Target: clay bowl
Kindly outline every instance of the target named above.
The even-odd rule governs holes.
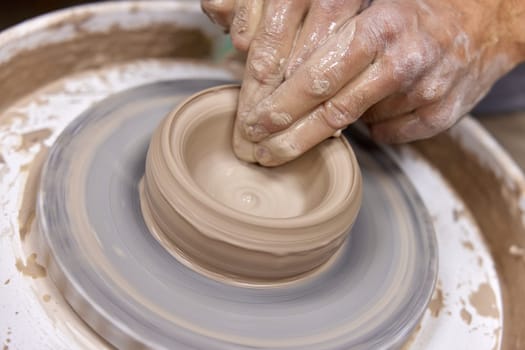
[[[157,129],[152,138],[146,159],[146,171],[141,186],[141,205],[146,224],[154,236],[182,263],[209,276],[223,280],[245,283],[264,283],[289,281],[308,275],[328,262],[345,241],[355,220],[361,204],[361,176],[354,153],[345,138],[334,138],[327,140],[300,158],[281,167],[269,168],[247,163],[236,158],[231,145],[233,124],[236,110],[239,87],[230,85],[209,89],[192,96],[169,114]]]

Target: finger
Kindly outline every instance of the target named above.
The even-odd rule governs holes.
[[[307,1],[290,1],[270,0],[264,2],[263,16],[250,47],[247,60],[247,64],[240,93],[236,127],[241,126],[246,115],[246,111],[250,109],[259,101],[270,94],[283,80],[285,62],[290,53],[295,37],[305,12]],[[258,128],[249,131],[256,133]]]
[[[320,46],[325,42],[327,38],[337,30],[345,22],[359,11],[362,0],[331,0],[329,1],[317,1],[313,2],[304,21],[301,31],[295,43],[285,74],[287,80],[305,60]]]
[[[263,4],[263,0],[239,0],[236,5],[234,18],[231,27],[230,34],[234,47],[241,51],[247,51],[254,36],[262,15]]]
[[[391,94],[398,89],[400,83],[392,78],[388,73],[391,69],[387,63],[380,59],[370,66],[356,78],[344,87],[334,96],[329,100],[320,104],[316,109],[320,109],[327,123],[333,129],[337,130],[346,126],[354,122],[369,108]],[[281,131],[289,127],[293,122],[280,114],[274,113],[267,117],[263,117],[260,122],[269,134]]]
[[[258,104],[247,118],[245,128],[258,131],[256,135],[248,138],[253,141],[257,141],[272,133],[284,129],[311,109],[334,95],[343,86],[354,79],[374,58],[382,61],[384,65],[376,65],[381,71],[381,76],[387,78],[386,82],[393,82],[399,91],[404,91],[415,84],[435,63],[439,51],[432,41],[428,42],[426,37],[414,40],[402,35],[403,30],[398,24],[396,28],[384,27],[373,30],[366,24],[373,24],[374,13],[367,10],[345,24],[337,34],[333,36],[304,64],[269,97]],[[350,33],[356,36],[348,42],[343,42],[350,37],[348,28],[356,27]],[[342,48],[346,50],[341,56],[337,51]]]
[[[416,109],[428,104],[418,98],[414,94],[398,93],[394,93],[394,94],[377,103],[377,104],[370,107],[362,116],[362,120],[366,123],[371,124],[380,123],[390,119],[413,112]]]
[[[312,54],[311,58],[297,69],[296,73],[288,80],[284,81],[270,96],[259,103],[249,114],[245,119],[244,131],[247,138],[253,141],[259,141],[270,134],[286,128],[301,117],[305,115],[315,107],[333,96],[345,85],[352,80],[368,67],[375,57],[376,48],[371,47],[371,42],[365,32],[359,33],[355,20],[350,20],[318,50]]]
[[[256,149],[256,144],[252,142],[247,140],[242,136],[238,127],[233,127],[233,139],[232,146],[234,153],[236,157],[244,161],[251,163],[256,163],[255,153]]]
[[[254,151],[254,157],[259,164],[266,166],[275,166],[283,164],[296,158],[327,138],[333,135],[336,131],[327,124],[321,113],[314,111],[311,115],[302,119],[285,131],[271,136],[256,145]]]
[[[201,0],[201,7],[204,13],[209,17],[211,21],[217,24],[227,30],[229,30],[233,17],[235,5],[235,0]]]
[[[380,61],[371,66],[357,79],[342,89],[331,99],[322,104],[306,117],[301,119],[285,130],[268,137],[255,146],[255,158],[261,164],[267,166],[275,166],[291,160],[299,156],[321,142],[357,120],[365,110],[397,89],[398,83],[384,75],[375,65],[382,66]]]
[[[371,136],[374,140],[380,142],[397,144],[398,143],[404,143],[431,137],[449,128],[458,120],[462,113],[458,99],[456,95],[451,94],[446,100],[429,105],[416,110],[414,112],[403,115],[391,120],[375,124],[369,125]]]

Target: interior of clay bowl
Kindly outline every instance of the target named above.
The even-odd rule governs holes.
[[[197,265],[208,272],[232,277],[236,280],[284,280],[297,278],[315,270],[329,260],[346,239],[359,210],[361,199],[361,177],[353,151],[345,139],[331,139],[294,161],[278,168],[267,168],[239,160],[233,153],[231,141],[239,88],[235,86],[223,86],[204,91],[188,99],[168,116],[153,136],[148,153],[141,202],[146,223],[158,240],[177,258],[193,268]]]
[[[316,210],[329,196],[330,176],[333,175],[319,151],[315,149],[291,164],[275,168],[269,168],[247,163],[235,157],[231,145],[233,125],[228,108],[221,110],[217,108],[213,112],[198,119],[199,124],[195,124],[192,129],[187,130],[183,140],[173,140],[174,147],[181,147],[182,155],[182,164],[186,164],[188,173],[198,187],[220,205],[225,205],[235,210],[258,217],[271,218],[289,218],[306,215]]]

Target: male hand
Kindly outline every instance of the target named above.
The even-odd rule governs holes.
[[[229,29],[235,46],[241,50],[249,50],[234,132],[234,150],[240,158],[269,166],[275,166],[296,158],[314,146],[360,118],[368,125],[373,138],[379,142],[398,143],[429,137],[450,127],[481,99],[495,81],[525,57],[523,4],[512,0],[375,0],[370,5],[365,1],[347,0],[303,1],[283,0],[203,1],[203,8],[219,23]]]

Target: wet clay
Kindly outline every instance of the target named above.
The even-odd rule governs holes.
[[[34,279],[37,278],[44,277],[48,274],[44,266],[39,264],[36,260],[37,258],[37,254],[33,252],[27,259],[25,263],[20,259],[16,259],[16,266],[17,270],[21,272],[23,275],[31,277]]]
[[[20,149],[23,150],[27,150],[34,145],[42,143],[45,140],[52,134],[52,130],[45,128],[26,133],[22,134],[21,137],[21,142]]]
[[[509,254],[517,258],[521,258],[525,263],[525,249],[521,247],[515,245],[511,245],[509,248]]]
[[[434,293],[434,295],[430,302],[428,307],[433,317],[438,317],[444,305],[444,297],[442,291],[440,287],[437,287]]]
[[[328,140],[296,161],[277,168],[266,168],[239,160],[233,153],[231,142],[239,88],[235,86],[224,86],[206,90],[188,99],[165,119],[153,135],[147,157],[146,172],[141,185],[141,205],[145,221],[153,235],[180,261],[191,267],[197,266],[218,276],[225,276],[229,279],[253,282],[281,281],[297,278],[317,269],[330,259],[346,239],[360,207],[361,199],[361,178],[356,159],[348,143],[344,138]]]
[[[31,228],[33,222],[35,218],[35,204],[37,197],[40,176],[42,168],[48,154],[48,148],[42,144],[40,150],[31,164],[25,186],[23,198],[19,211],[18,219],[19,225],[19,232],[21,240],[24,241]]]

